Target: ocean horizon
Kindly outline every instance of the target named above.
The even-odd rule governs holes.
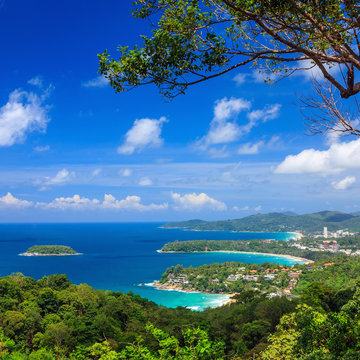
[[[178,229],[168,229],[158,228],[163,223],[46,223],[38,224],[25,223],[21,224],[0,224],[0,276],[4,276],[17,272],[39,279],[46,275],[65,274],[75,284],[86,283],[97,289],[127,292],[131,291],[160,305],[171,307],[183,306],[198,310],[221,305],[228,299],[228,295],[192,293],[159,290],[151,286],[140,286],[140,284],[149,284],[160,278],[167,268],[173,265],[194,266],[217,262],[236,261],[247,263],[258,263],[269,262],[290,265],[300,262],[294,259],[276,256],[254,254],[232,253],[203,253],[185,254],[156,252],[167,242],[177,240],[235,240],[266,239],[287,240],[295,235],[291,233],[274,233],[215,231],[193,231]],[[26,257],[18,255],[33,245],[67,245],[83,255],[77,256],[53,257]]]

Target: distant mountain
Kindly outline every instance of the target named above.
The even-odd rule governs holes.
[[[257,231],[280,232],[289,232],[299,230],[305,232],[322,232],[325,225],[329,231],[334,231],[342,229],[348,229],[355,232],[360,231],[360,216],[334,211],[322,211],[315,213],[302,215],[298,215],[294,213],[279,213],[277,212],[265,214],[258,214],[249,216],[239,219],[216,221],[191,220],[187,221],[167,223],[161,226],[165,228],[180,228],[196,230],[217,230],[240,231]]]

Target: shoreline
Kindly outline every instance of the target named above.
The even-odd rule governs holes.
[[[26,256],[30,257],[35,256],[71,256],[82,255],[82,253],[69,254],[69,253],[52,254],[48,254],[32,253],[25,253],[27,252],[18,254],[20,256]]]
[[[170,227],[160,226],[157,228],[164,229],[170,229],[168,230],[175,229],[180,229],[189,231],[204,232],[223,232],[244,233],[264,233],[289,234],[295,234],[297,237],[297,239],[301,239],[304,235],[300,232],[296,231],[286,231],[282,232],[276,231],[263,231],[257,230],[259,231],[247,230],[216,230],[212,229],[206,230],[193,229],[184,227]]]
[[[157,280],[153,280],[155,281],[143,285],[148,286],[155,288],[160,291],[175,291],[188,294],[194,293],[198,294],[215,295],[226,297],[227,298],[222,301],[217,305],[213,307],[210,308],[213,308],[223,306],[231,303],[234,302],[233,296],[237,295],[237,293],[223,293],[223,294],[208,292],[193,290],[188,290],[177,287],[179,286],[174,285],[170,285],[160,284]],[[192,308],[192,306],[188,306],[187,308]],[[195,304],[194,307],[196,307]]]
[[[158,253],[185,253],[183,254],[190,253],[239,253],[244,254],[257,255],[270,256],[287,258],[297,260],[299,260],[309,264],[314,262],[314,261],[304,258],[291,255],[267,253],[257,252],[236,251],[226,250],[206,251],[194,251],[190,252],[174,251],[167,251],[157,250]]]

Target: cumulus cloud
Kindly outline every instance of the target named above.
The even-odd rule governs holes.
[[[28,84],[39,87],[40,88],[44,87],[43,86],[43,81],[41,77],[39,76],[33,78],[28,81]]]
[[[48,203],[40,202],[36,203],[36,207],[39,207],[47,209],[58,209],[62,210],[73,209],[81,210],[88,209],[94,209],[100,202],[96,199],[90,199],[76,194],[71,197],[59,197]]]
[[[45,185],[62,185],[67,183],[71,181],[75,176],[75,172],[70,172],[65,168],[61,170],[53,177],[46,177],[44,182],[42,183]]]
[[[262,210],[262,206],[260,205],[259,205],[253,209],[256,211],[261,211]]]
[[[93,170],[91,175],[92,177],[96,177],[101,174],[102,170],[101,168],[97,168]]]
[[[99,76],[82,83],[82,86],[88,88],[102,88],[106,87],[109,83],[109,81],[102,75]]]
[[[233,210],[236,211],[242,211],[240,210],[244,211],[248,211],[249,210],[249,206],[245,206],[241,208],[237,206],[233,206]]]
[[[243,155],[247,155],[258,154],[260,149],[264,144],[264,141],[260,141],[256,143],[248,143],[244,144],[238,149],[237,153]]]
[[[320,69],[317,65],[315,65],[313,61],[309,59],[305,60],[302,60],[298,62],[298,66],[304,69],[297,72],[301,75],[305,77],[305,79],[309,80],[313,80],[314,79],[318,80],[323,78],[323,74]],[[336,64],[326,64],[324,63],[323,65],[330,75],[334,76],[340,72],[340,67]]]
[[[152,185],[152,180],[148,177],[144,177],[140,179],[139,184],[141,186],[148,186]]]
[[[132,170],[128,168],[124,168],[126,169],[122,169],[119,171],[119,175],[126,177],[128,177],[132,175]]]
[[[334,189],[339,190],[345,190],[350,187],[350,186],[356,182],[356,178],[353,176],[348,176],[343,179],[337,182],[336,181],[332,182],[332,185]]]
[[[0,197],[0,206],[4,207],[21,208],[25,208],[31,206],[32,206],[33,203],[29,201],[19,199],[15,197],[9,192],[7,194],[2,197]]]
[[[280,138],[279,136],[273,136],[270,140],[266,142],[264,141],[259,141],[255,143],[248,142],[240,146],[237,152],[238,154],[243,155],[249,155],[258,154],[260,151],[260,149],[269,148],[267,149],[272,148],[275,144],[279,142]]]
[[[269,73],[259,70],[254,70],[250,75],[252,79],[253,82],[258,83],[263,83],[266,81],[274,81],[278,79],[278,74],[274,73]]]
[[[50,150],[50,146],[48,145],[44,145],[46,146],[36,146],[34,149],[34,151],[39,152],[45,152]]]
[[[263,109],[250,111],[251,107],[251,103],[245,99],[239,98],[224,98],[215,102],[214,111],[214,116],[210,124],[210,128],[207,134],[197,141],[196,145],[203,150],[212,145],[224,144],[236,141],[242,136],[250,132],[253,127],[257,126],[260,122],[264,122],[277,117],[281,106],[278,104],[267,106]],[[242,111],[247,111],[246,117],[248,122],[240,126],[236,121],[237,116]]]
[[[164,116],[159,119],[152,119],[146,118],[140,119],[136,119],[131,129],[126,133],[124,142],[117,150],[119,154],[124,154],[131,155],[136,151],[140,151],[148,147],[157,147],[163,145],[163,139],[161,138],[161,134],[163,123],[167,122],[167,120]]]
[[[177,193],[172,193],[171,196],[175,204],[174,208],[178,210],[200,210],[204,208],[207,208],[212,210],[223,211],[227,209],[226,204],[220,201],[214,199],[204,193],[189,193],[182,196]]]
[[[254,70],[250,73],[240,73],[236,75],[233,79],[237,85],[241,85],[247,82],[256,83],[263,83],[267,81],[273,81],[278,80],[279,76],[275,73],[267,73],[263,71],[259,70]]]
[[[47,114],[48,110],[47,106],[43,105],[44,96],[39,96],[32,92],[22,91],[18,89],[10,93],[8,102],[0,108],[0,146],[10,146],[16,143],[21,143],[25,141],[27,134],[36,131],[45,133],[47,125],[50,120]]]
[[[153,204],[145,205],[141,203],[141,197],[137,196],[128,196],[124,199],[118,200],[111,194],[105,194],[104,199],[101,205],[103,208],[108,209],[131,210],[143,211],[156,210],[164,210],[168,208],[168,203],[158,204]]]
[[[349,169],[353,169],[360,168],[360,138],[351,142],[333,143],[328,150],[323,151],[312,149],[306,149],[296,155],[290,155],[285,158],[286,159],[275,168],[275,173],[284,174],[294,174],[313,173],[324,174],[340,172]]]
[[[241,85],[245,83],[246,82],[249,75],[250,74],[244,73],[240,73],[236,75],[233,79],[236,83],[237,85]]]

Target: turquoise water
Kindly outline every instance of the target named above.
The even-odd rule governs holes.
[[[237,261],[247,263],[257,263],[270,262],[292,265],[298,261],[292,259],[274,256],[228,253],[161,254],[157,252],[166,242],[177,240],[193,240],[197,239],[224,240],[272,239],[286,240],[294,235],[287,233],[258,233],[210,232],[186,231],[179,229],[159,229],[160,224],[148,223],[130,223],[104,224],[0,224],[0,276],[4,276],[14,272],[20,272],[27,276],[31,276],[38,279],[46,275],[57,273],[66,274],[71,281],[77,284],[86,283],[98,289],[118,290],[124,292],[132,291],[159,304],[170,307],[185,306],[200,310],[209,306],[213,307],[222,304],[228,296],[211,294],[188,293],[158,290],[150,286],[139,286],[140,283],[150,283],[154,280],[159,279],[167,267],[178,264],[186,266],[196,266],[214,262]],[[54,257],[25,257],[17,255],[31,246],[46,244],[69,245],[79,252],[84,254],[80,256]]]

